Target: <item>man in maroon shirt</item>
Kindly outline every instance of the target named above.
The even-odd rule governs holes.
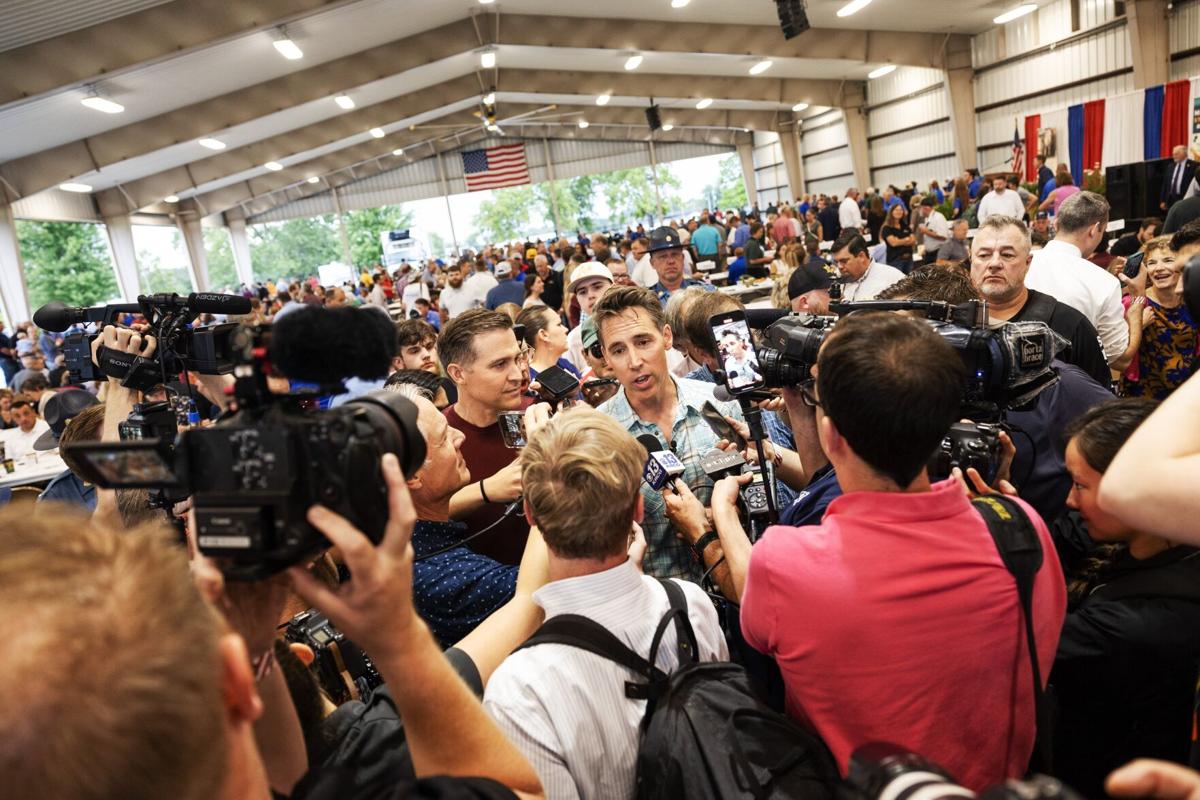
[[[500,519],[509,504],[521,496],[519,450],[506,448],[498,421],[500,412],[521,410],[530,404],[521,389],[528,372],[528,363],[507,315],[484,309],[469,309],[448,322],[437,342],[438,351],[447,374],[458,389],[458,401],[443,412],[451,426],[466,435],[461,449],[473,482],[457,492],[451,500],[450,517],[467,525],[467,535],[476,533]],[[519,565],[530,527],[518,508],[489,532],[469,542],[470,549],[509,565]]]

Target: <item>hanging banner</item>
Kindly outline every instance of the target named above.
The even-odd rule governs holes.
[[[1195,96],[1193,100],[1193,120],[1191,128],[1192,135],[1191,136],[1189,158],[1200,161],[1200,96]]]

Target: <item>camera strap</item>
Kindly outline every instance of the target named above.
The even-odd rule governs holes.
[[[1033,681],[1036,725],[1035,754],[1040,760],[1036,770],[1052,775],[1052,723],[1049,705],[1042,683],[1032,613],[1033,593],[1036,575],[1044,562],[1044,554],[1038,534],[1032,522],[1019,505],[1010,498],[1000,495],[986,495],[975,498],[972,503],[985,522],[1005,566],[1016,581],[1029,654]]]

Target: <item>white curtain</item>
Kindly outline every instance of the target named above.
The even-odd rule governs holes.
[[[1144,151],[1144,91],[1137,91],[1106,99],[1105,109],[1104,136],[1101,166],[1106,167],[1143,161]]]
[[[1048,159],[1048,164],[1053,170],[1057,164],[1069,162],[1069,140],[1067,112],[1066,107],[1055,111],[1042,112],[1040,124],[1042,129],[1052,128],[1055,132],[1056,144],[1056,153],[1054,159]]]

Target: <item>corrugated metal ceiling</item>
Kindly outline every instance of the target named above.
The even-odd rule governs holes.
[[[4,0],[0,5],[0,52],[5,51],[85,28],[169,2],[171,0]]]

